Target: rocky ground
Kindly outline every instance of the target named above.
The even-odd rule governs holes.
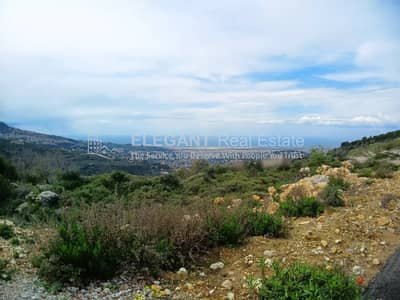
[[[287,238],[277,239],[261,237],[250,238],[243,246],[232,248],[224,247],[215,249],[195,266],[185,266],[180,271],[166,273],[158,282],[144,278],[135,278],[127,274],[122,275],[110,281],[93,283],[84,289],[73,287],[66,288],[60,293],[53,295],[40,284],[30,263],[30,258],[36,247],[30,243],[30,239],[35,239],[38,230],[15,227],[21,242],[17,247],[8,241],[0,239],[0,255],[11,260],[12,266],[17,270],[10,282],[0,282],[0,299],[133,299],[138,292],[149,295],[164,295],[164,299],[252,299],[253,295],[245,288],[246,278],[252,275],[260,276],[257,260],[263,256],[273,261],[289,264],[299,261],[304,261],[332,268],[339,264],[348,272],[363,276],[366,285],[379,271],[390,256],[400,245],[400,175],[398,171],[393,178],[383,179],[373,179],[359,178],[353,174],[344,174],[353,185],[345,194],[346,207],[330,208],[318,218],[296,218],[288,219],[290,230]],[[267,275],[271,274],[271,270],[267,270]],[[138,296],[135,299],[147,299]],[[145,284],[151,285],[145,288]]]

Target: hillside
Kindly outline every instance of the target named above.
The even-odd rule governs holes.
[[[154,175],[158,174],[162,171],[168,171],[168,166],[162,165],[158,162],[152,161],[128,161],[125,156],[129,155],[128,151],[136,149],[128,145],[122,145],[111,143],[105,143],[105,146],[112,151],[124,152],[125,154],[120,157],[116,156],[111,159],[106,158],[102,155],[88,154],[87,146],[87,141],[80,141],[53,135],[48,135],[30,131],[23,130],[9,126],[3,122],[0,122],[0,154],[10,160],[17,168],[21,175],[28,177],[35,178],[40,181],[44,178],[53,177],[61,172],[70,171],[77,171],[84,175],[92,175],[110,172],[117,170],[140,175]]]
[[[0,283],[0,289],[7,299],[32,298],[53,299],[52,292],[62,299],[253,299],[289,299],[283,295],[289,287],[292,293],[305,293],[297,299],[361,299],[365,289],[372,297],[382,295],[374,285],[374,279],[390,256],[400,247],[399,231],[400,225],[400,173],[394,160],[382,155],[380,150],[363,163],[347,160],[335,153],[314,149],[306,159],[290,161],[280,165],[267,167],[257,162],[249,162],[239,167],[231,165],[211,165],[203,161],[197,161],[189,168],[158,176],[139,176],[117,171],[91,176],[83,176],[78,172],[65,172],[45,183],[33,183],[17,177],[7,162],[0,163],[1,184],[9,191],[2,201],[1,211],[6,214],[0,222],[0,245],[4,258],[0,262],[0,276],[8,280]],[[376,147],[380,143],[390,143],[394,140],[385,139],[376,143],[354,147],[352,151],[365,147]],[[391,291],[392,281],[382,280],[387,292]],[[308,280],[315,282],[316,286],[310,288]]]

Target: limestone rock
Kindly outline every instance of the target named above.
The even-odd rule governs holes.
[[[183,267],[181,267],[178,271],[177,273],[179,281],[180,280],[185,280],[188,276],[188,271]]]
[[[221,285],[222,287],[228,290],[231,290],[233,286],[232,283],[232,281],[228,279],[224,281],[223,282]]]
[[[210,268],[211,270],[215,270],[222,269],[224,267],[224,263],[222,262],[217,262],[212,264],[211,263]]]
[[[51,191],[43,191],[45,192],[41,192],[38,196],[38,200],[41,204],[42,205],[48,207],[56,206],[58,204],[59,198],[58,194],[55,193]]]

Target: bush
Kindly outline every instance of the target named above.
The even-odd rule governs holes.
[[[308,166],[313,167],[318,167],[324,164],[324,165],[339,166],[340,164],[334,157],[331,153],[327,153],[322,150],[323,149],[317,148],[315,148],[311,150],[308,160],[309,160]]]
[[[343,198],[343,191],[348,189],[350,185],[350,184],[341,178],[330,177],[328,184],[320,194],[319,196],[325,205],[330,206],[337,207],[346,205],[345,204]]]
[[[61,181],[61,185],[65,187],[65,189],[69,190],[73,190],[81,186],[85,183],[85,180],[81,177],[79,172],[73,171],[68,171],[60,175],[59,180]]]
[[[305,264],[296,264],[286,268],[280,266],[276,262],[273,266],[275,274],[271,277],[267,278],[262,278],[261,285],[259,289],[259,299],[294,300],[334,300],[338,299],[345,300],[352,300],[361,299],[361,288],[356,283],[355,279],[346,275],[343,271],[337,269],[329,271],[322,267],[312,266]]]
[[[274,237],[281,237],[286,235],[285,227],[281,216],[277,215],[270,215],[264,212],[259,212],[258,211],[250,213],[248,219],[250,230],[251,235],[257,236],[260,235],[264,235]]]
[[[4,239],[9,239],[15,236],[14,235],[13,227],[10,225],[2,223],[1,225],[0,223],[0,237],[2,237]]]
[[[341,189],[343,190],[347,190],[350,186],[350,184],[349,182],[344,180],[343,178],[339,177],[330,177],[329,180],[328,185],[331,185],[336,186]]]
[[[7,281],[11,279],[12,272],[9,268],[8,270],[8,261],[6,259],[0,258],[0,280],[4,280]]]
[[[12,186],[11,185],[8,179],[4,177],[4,176],[0,174],[0,199],[3,201],[9,199],[13,192]]]
[[[287,201],[280,204],[280,211],[284,216],[295,217],[316,217],[323,213],[324,208],[320,201],[312,197],[308,198],[303,198],[297,201],[291,199],[287,199]]]
[[[393,172],[394,172],[396,168],[391,164],[387,162],[380,162],[377,166],[374,174],[376,178],[389,178],[393,177]]]
[[[48,279],[60,281],[74,281],[85,280],[91,278],[106,278],[114,274],[118,266],[117,260],[120,256],[115,251],[115,247],[106,244],[101,237],[102,232],[96,226],[90,230],[75,222],[70,224],[62,224],[59,229],[58,237],[50,243],[49,248],[44,252],[44,256],[49,260],[41,262],[40,275]]]
[[[88,208],[80,208],[77,216],[72,212],[67,216],[56,237],[43,251],[43,259],[40,264],[40,275],[48,281],[55,281],[66,282],[72,278],[76,281],[86,281],[92,279],[109,277],[116,272],[124,261],[138,268],[146,268],[152,273],[156,273],[162,270],[171,270],[194,261],[198,255],[217,245],[235,245],[241,242],[248,234],[259,235],[281,236],[285,231],[283,222],[280,216],[270,216],[261,212],[255,212],[246,204],[233,208],[228,208],[224,206],[215,206],[209,201],[205,202],[200,201],[191,205],[185,206],[159,205],[136,208],[122,202],[114,202],[109,204],[95,203]]]
[[[244,238],[247,234],[247,230],[246,226],[245,221],[247,215],[243,209],[229,209],[229,210],[224,207],[222,207],[213,215],[208,218],[208,223],[210,227],[211,235],[211,240],[218,244],[227,245],[225,244],[233,245],[237,244],[243,241]]]

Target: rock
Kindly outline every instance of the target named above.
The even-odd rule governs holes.
[[[41,192],[51,190],[52,188],[52,186],[48,184],[41,184],[37,185],[37,187]]]
[[[265,250],[263,254],[265,257],[272,257],[273,255],[273,251],[269,250]]]
[[[67,290],[72,293],[74,293],[78,292],[79,289],[76,287],[68,287]]]
[[[229,292],[229,294],[228,292],[225,298],[227,300],[234,300],[235,298],[234,293],[233,292]]]
[[[321,240],[321,244],[325,249],[327,247],[328,243],[327,241],[323,240]]]
[[[0,224],[4,224],[8,226],[15,226],[13,222],[9,220],[5,219],[1,220],[0,219]]]
[[[194,289],[193,284],[189,283],[185,283],[184,285],[184,289],[187,291],[192,291]]]
[[[27,211],[28,211],[28,210],[30,206],[31,205],[27,202],[24,202],[18,206],[15,210],[17,213],[22,214]]]
[[[268,257],[265,261],[265,265],[267,268],[271,268],[273,264],[273,260],[269,258]]]
[[[214,263],[210,265],[210,269],[216,271],[214,270],[222,269],[224,267],[224,263],[222,262],[218,262]]]
[[[352,268],[352,272],[356,275],[363,275],[364,273],[364,271],[362,267],[357,265],[356,265]]]
[[[281,201],[285,201],[290,198],[296,201],[301,199],[305,197],[316,197],[326,186],[328,182],[329,178],[324,175],[316,175],[304,178],[294,183],[281,186],[281,190],[283,191],[280,196]]]
[[[377,225],[380,226],[385,226],[389,224],[390,224],[391,220],[389,217],[384,216],[377,219]]]
[[[374,260],[373,258],[372,264],[375,265],[380,265],[380,260],[376,258]]]
[[[214,200],[214,204],[217,205],[219,205],[225,203],[224,197],[216,197]]]
[[[310,168],[308,167],[302,167],[299,171],[300,175],[305,176],[309,175],[311,172]]]
[[[170,296],[172,293],[170,289],[164,289],[163,291],[163,295],[168,296]]]
[[[346,160],[348,161],[343,161],[342,163],[342,167],[347,168],[345,169],[351,170],[353,169],[353,165],[350,160]]]
[[[205,272],[199,272],[199,276],[202,277],[206,277],[207,275],[206,276]]]
[[[268,193],[272,198],[275,194],[276,196],[277,191],[275,187],[274,186],[270,186],[267,191],[268,191]]]
[[[228,279],[224,281],[223,282],[221,285],[222,287],[228,290],[231,290],[233,287],[231,280]]]
[[[277,210],[278,212],[280,206],[278,202],[272,201],[268,202],[268,203],[266,207],[266,211],[267,213],[272,215],[277,213]]]
[[[185,280],[188,276],[188,271],[183,267],[182,267],[178,270],[177,275],[179,280]]]
[[[48,207],[56,206],[58,204],[59,198],[58,194],[55,193],[51,191],[43,191],[45,192],[41,192],[38,196],[38,200],[41,204],[42,205]]]
[[[241,204],[242,203],[242,199],[238,198],[237,199],[233,199],[232,202],[232,206],[237,207],[239,207]]]
[[[244,260],[244,261],[247,266],[251,266],[254,262],[254,260],[253,255],[249,255],[245,257]]]

